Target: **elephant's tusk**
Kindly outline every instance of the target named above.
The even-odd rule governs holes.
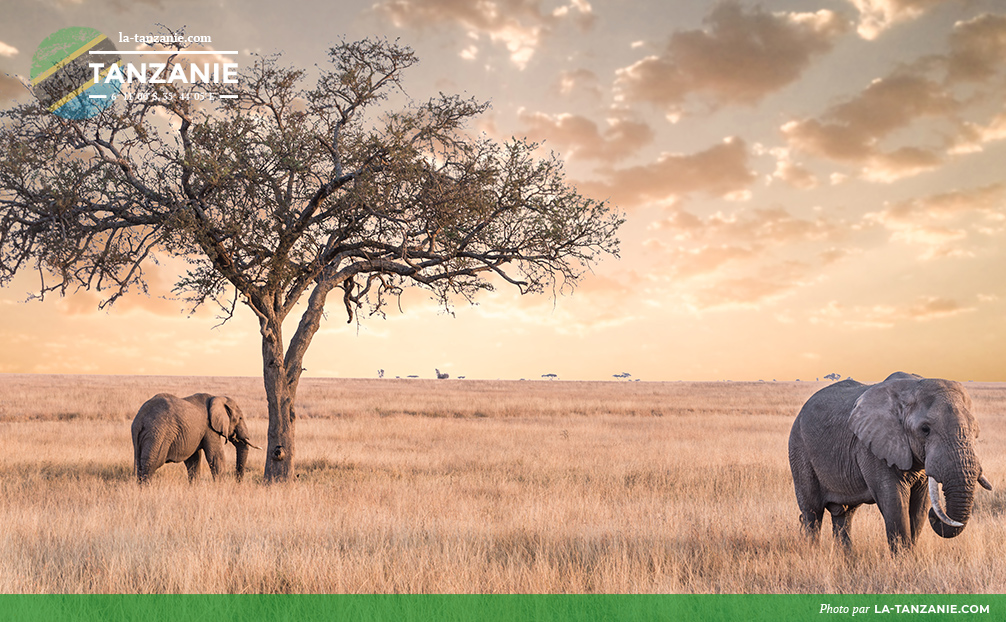
[[[233,436],[226,440],[230,442],[236,446],[239,444],[244,445],[248,447],[260,450],[263,448],[253,445],[250,441]]]
[[[940,503],[939,496],[938,485],[937,481],[932,477],[929,477],[929,493],[933,510],[937,517],[944,523],[953,527],[964,527],[964,524],[950,519],[945,513]]]
[[[978,482],[981,486],[987,490],[992,491],[993,489],[992,485],[988,481],[983,475],[979,475]]]

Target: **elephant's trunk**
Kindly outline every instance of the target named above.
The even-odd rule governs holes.
[[[245,469],[250,447],[250,443],[246,426],[243,419],[235,427],[232,441],[235,447],[236,455],[236,468],[235,473],[237,481],[241,482]]]
[[[963,531],[970,516],[973,504],[975,484],[978,478],[950,483],[944,483],[944,494],[946,501],[946,513],[941,507],[937,490],[936,481],[930,476],[929,483],[930,495],[932,503],[929,513],[929,521],[934,531],[943,538],[954,538]]]
[[[239,441],[235,443],[236,459],[236,472],[235,470],[236,480],[240,482],[242,480],[247,461],[249,450],[249,446],[245,443]]]

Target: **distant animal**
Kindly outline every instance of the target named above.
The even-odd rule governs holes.
[[[860,505],[876,503],[884,519],[889,548],[895,552],[915,545],[928,507],[929,524],[940,537],[951,538],[961,533],[970,517],[977,484],[991,490],[974,451],[979,429],[971,410],[971,400],[960,383],[897,372],[878,384],[866,385],[850,379],[832,384],[811,396],[796,417],[789,439],[789,458],[803,530],[813,538],[818,536],[826,509],[831,515],[834,536],[847,548],[851,547],[850,530],[854,513]],[[945,512],[939,497],[941,483],[947,506]]]
[[[251,443],[242,411],[232,398],[200,393],[183,398],[162,392],[146,401],[140,408],[132,423],[131,430],[134,452],[135,475],[140,483],[145,483],[156,470],[166,463],[185,462],[190,482],[199,476],[201,453],[205,456],[214,479],[220,474],[224,463],[224,447],[227,442],[234,444],[236,455],[236,479],[241,480],[246,464],[249,448],[261,449]]]

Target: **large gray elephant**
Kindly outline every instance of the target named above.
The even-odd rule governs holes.
[[[139,482],[144,483],[164,463],[185,462],[190,482],[197,477],[200,469],[200,452],[204,453],[214,480],[221,471],[224,463],[224,446],[228,441],[234,445],[236,453],[236,475],[238,482],[242,478],[250,446],[259,449],[250,443],[243,413],[232,398],[201,393],[182,398],[163,392],[150,399],[141,406],[133,421],[131,429],[134,449],[135,473]]]
[[[960,383],[899,372],[872,386],[849,380],[836,383],[817,392],[805,403],[794,423],[789,440],[789,457],[803,529],[814,538],[819,534],[825,509],[831,513],[834,536],[848,548],[853,514],[860,505],[876,503],[884,519],[889,546],[894,552],[915,544],[928,507],[931,527],[943,538],[953,538],[963,530],[971,514],[976,483],[990,490],[991,486],[984,477],[974,449],[979,429],[971,411],[971,400]],[[938,484],[942,484],[947,510],[942,508]]]

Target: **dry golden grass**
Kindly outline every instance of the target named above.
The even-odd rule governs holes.
[[[259,379],[0,375],[0,428],[5,450],[0,458],[0,592],[716,592],[901,593],[1006,592],[1006,416],[1006,385],[968,384],[984,432],[979,452],[996,492],[979,491],[973,519],[961,537],[942,541],[927,528],[914,551],[894,558],[888,554],[881,518],[873,505],[860,510],[853,530],[854,552],[846,556],[827,536],[811,544],[800,535],[786,449],[790,424],[803,401],[823,385],[815,383],[616,383],[381,380],[304,380],[298,402],[298,481],[264,487],[262,452],[251,455],[252,476],[239,485],[230,477],[188,485],[182,465],[165,465],[144,489],[133,482],[129,422],[142,401],[159,391],[227,393],[238,399],[249,417],[253,440],[264,440],[266,423]]]

